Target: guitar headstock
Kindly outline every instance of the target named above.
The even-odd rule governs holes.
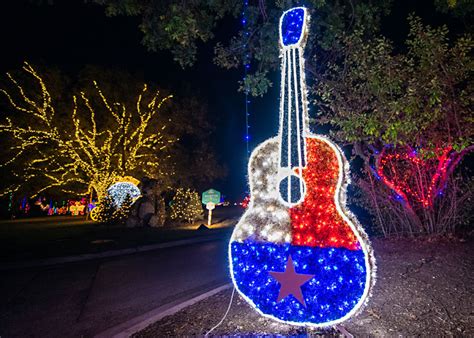
[[[280,27],[279,31],[280,37],[280,43],[284,48],[301,46],[302,42],[303,43],[306,32],[306,27],[308,16],[307,9],[303,7],[295,7],[290,9],[283,13],[280,19]]]

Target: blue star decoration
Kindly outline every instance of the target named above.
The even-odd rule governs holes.
[[[302,274],[296,273],[294,264],[291,255],[290,255],[287,261],[285,271],[283,272],[279,272],[269,271],[269,274],[274,278],[280,283],[280,288],[278,296],[277,303],[288,296],[292,295],[306,308],[306,304],[302,293],[301,286],[314,277],[315,275],[306,274]]]

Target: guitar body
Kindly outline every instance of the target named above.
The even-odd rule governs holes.
[[[229,247],[231,274],[239,293],[261,313],[274,319],[301,325],[324,327],[344,321],[360,309],[368,297],[373,281],[374,260],[366,235],[357,222],[343,207],[345,200],[345,160],[343,155],[331,141],[321,136],[308,136],[307,140],[308,150],[308,162],[303,174],[307,188],[305,200],[297,206],[289,208],[280,201],[278,190],[278,139],[274,138],[262,143],[252,154],[249,164],[251,199],[249,206],[234,230]],[[277,303],[280,285],[268,272],[283,271],[290,255],[295,263],[295,272],[315,275],[312,279],[301,287],[305,306],[291,295]]]
[[[348,164],[340,149],[328,139],[322,136],[310,134],[306,127],[307,113],[302,55],[306,23],[308,19],[306,8],[298,7],[284,13],[280,22],[280,30],[289,33],[281,38],[282,52],[282,79],[279,135],[264,142],[254,150],[249,160],[248,172],[251,198],[248,208],[234,229],[229,246],[229,257],[231,276],[237,290],[255,309],[265,316],[291,324],[323,327],[337,324],[356,314],[366,302],[374,283],[375,261],[367,236],[355,217],[345,207]]]

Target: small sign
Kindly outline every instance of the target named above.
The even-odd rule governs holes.
[[[220,202],[221,194],[219,191],[212,189],[210,189],[202,193],[202,203],[207,205],[210,202],[215,204],[219,204]]]
[[[211,210],[215,209],[215,203],[209,202],[206,204],[206,208],[207,210]]]

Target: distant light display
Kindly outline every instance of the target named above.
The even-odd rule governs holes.
[[[134,184],[130,182],[117,182],[109,187],[107,191],[111,198],[112,198],[112,202],[117,209],[121,209],[123,205],[127,198],[131,199],[132,203],[142,195],[138,187]]]
[[[241,204],[241,205],[245,210],[249,205],[250,201],[250,197],[251,196],[247,195],[240,204]]]

